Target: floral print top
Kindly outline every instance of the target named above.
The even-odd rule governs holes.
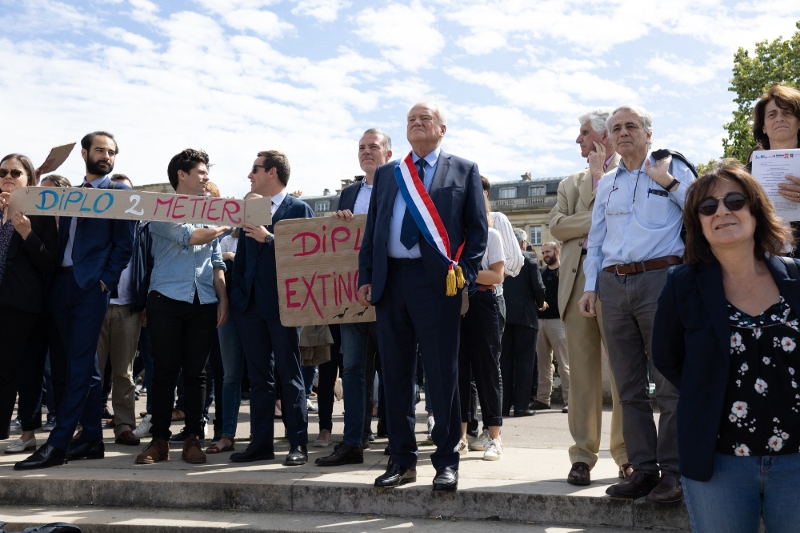
[[[7,254],[11,239],[15,230],[11,221],[4,221],[3,215],[3,211],[0,211],[0,284],[2,281],[6,264]]]
[[[756,317],[751,317],[728,302],[731,338],[731,364],[723,414],[717,444],[717,452],[742,456],[759,456],[800,452],[800,376],[796,373],[800,368],[800,350],[796,347],[800,339],[800,328],[797,317],[782,296],[781,300]]]

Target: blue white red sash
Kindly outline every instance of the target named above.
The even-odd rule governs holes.
[[[438,253],[448,267],[447,292],[449,296],[456,295],[455,287],[463,288],[464,284],[463,274],[458,262],[464,243],[459,248],[454,256],[451,255],[450,242],[446,229],[436,208],[419,175],[412,157],[412,151],[405,158],[395,162],[394,173],[398,187],[417,226],[425,239]]]

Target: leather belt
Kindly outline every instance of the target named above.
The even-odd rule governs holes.
[[[478,288],[478,292],[484,292],[488,290],[494,292],[495,288],[493,285],[480,285]]]
[[[614,265],[603,268],[604,271],[613,273],[617,275],[632,275],[654,270],[662,269],[672,265],[680,264],[680,257],[676,256],[666,256],[642,262]]]
[[[58,268],[58,271],[61,273],[72,273],[73,271],[73,266],[62,266]]]

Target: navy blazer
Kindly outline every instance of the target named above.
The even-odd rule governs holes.
[[[101,282],[110,293],[117,287],[121,274],[132,257],[135,221],[97,218],[81,218],[76,226],[72,255],[74,276],[78,286],[85,290],[90,290]],[[61,266],[69,236],[69,231],[73,217],[59,217],[59,248],[57,265]],[[111,182],[114,187],[100,187],[130,190],[127,185]]]
[[[506,323],[525,326],[538,330],[538,309],[545,303],[545,289],[535,254],[523,250],[522,254],[524,259],[523,265],[517,276],[507,276],[503,282],[503,294],[506,306]]]
[[[260,246],[258,242],[242,233],[239,238],[234,262],[230,305],[239,314],[246,311],[250,303],[251,296],[255,295],[255,305],[260,316],[265,319],[280,319],[274,242]],[[314,217],[314,213],[308,204],[287,194],[280,206],[272,217],[272,224],[266,227],[268,231],[274,232],[274,224],[282,220]]]
[[[713,475],[713,461],[720,424],[725,407],[724,400],[729,378],[731,337],[728,312],[720,264],[680,265],[670,269],[665,286],[658,301],[652,340],[652,360],[657,369],[680,390],[677,412],[678,444],[681,475],[690,479],[707,482]],[[781,294],[795,312],[800,311],[800,279],[791,279],[781,257],[768,257],[765,262]]]
[[[353,211],[355,207],[355,203],[362,185],[364,182],[364,178],[362,178],[344,188],[341,192],[337,210],[348,210]]]
[[[459,260],[464,276],[468,283],[475,281],[487,243],[488,229],[484,198],[477,164],[447,153],[440,151],[434,176],[429,193],[446,229],[450,241],[451,253],[455,254],[462,242],[466,242]],[[359,257],[359,287],[371,283],[371,303],[376,304],[380,300],[386,283],[388,263],[387,242],[394,204],[399,190],[394,174],[394,161],[381,166],[376,170],[365,232]],[[420,238],[421,256],[432,292],[443,297],[446,293],[447,265],[435,249],[426,242],[424,238]]]

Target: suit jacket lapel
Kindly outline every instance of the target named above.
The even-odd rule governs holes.
[[[284,199],[275,213],[272,217],[272,222],[270,226],[273,229],[276,222],[282,220],[291,205],[292,201],[291,196],[287,194]]]
[[[588,209],[591,209],[596,195],[596,190],[593,190],[592,186],[593,182],[589,169],[587,169],[579,181],[578,186],[580,197],[582,201]]]
[[[722,278],[721,268],[719,263],[697,265],[696,283],[713,328],[722,348],[722,352],[726,366],[729,362],[730,348],[730,330],[727,305]]]
[[[449,169],[450,163],[450,156],[441,150],[437,162],[437,167],[433,179],[429,193],[430,193],[431,199],[435,199],[439,189],[442,187],[446,175]]]

